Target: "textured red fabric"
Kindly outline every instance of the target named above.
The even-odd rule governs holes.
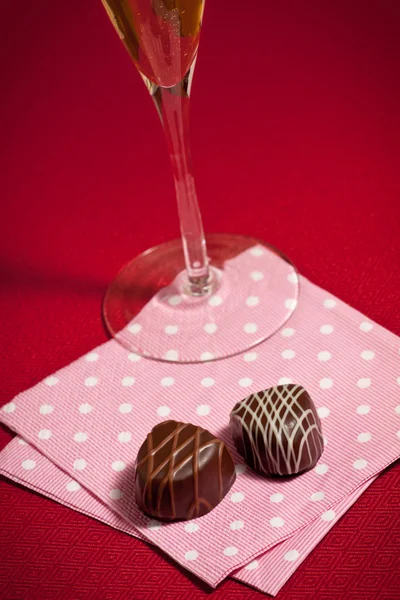
[[[193,90],[192,139],[198,190],[207,230],[250,234],[273,243],[293,258],[302,273],[384,326],[400,335],[399,202],[400,4],[392,0],[318,2],[213,0],[207,3],[204,30]],[[161,130],[146,91],[98,1],[76,2],[41,0],[22,0],[2,6],[1,185],[2,206],[0,228],[1,404],[106,339],[99,314],[102,295],[116,270],[138,252],[179,234],[172,182]],[[210,592],[152,548],[6,481],[0,480],[0,597],[33,599],[208,598]],[[393,599],[400,588],[398,556],[399,543],[400,468],[398,464],[379,478],[317,548],[279,594],[278,599],[325,598]],[[213,598],[255,598],[263,595],[227,580],[213,593]],[[12,437],[0,429],[1,447]]]

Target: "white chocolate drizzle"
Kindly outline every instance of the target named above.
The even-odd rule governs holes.
[[[240,437],[246,453],[251,451],[254,468],[265,473],[282,475],[295,474],[312,466],[316,456],[320,456],[323,449],[323,439],[317,414],[311,407],[303,408],[299,401],[300,396],[307,393],[303,387],[299,385],[288,384],[275,387],[250,395],[237,405],[231,413],[231,425],[235,437]]]

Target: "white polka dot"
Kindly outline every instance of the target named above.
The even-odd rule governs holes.
[[[256,352],[247,352],[243,357],[244,361],[247,362],[252,362],[256,360],[258,355],[257,354]]]
[[[94,377],[89,377],[85,379],[84,384],[87,387],[92,387],[96,386],[98,382],[98,378]]]
[[[154,519],[151,519],[147,524],[147,529],[149,529],[151,531],[156,531],[160,529],[161,527],[161,523],[158,521]]]
[[[132,435],[130,432],[120,432],[118,435],[118,441],[121,443],[127,443],[131,441]]]
[[[288,550],[284,555],[284,560],[291,562],[293,562],[297,560],[299,558],[300,554],[297,550]]]
[[[79,412],[83,414],[88,414],[93,410],[93,406],[87,403],[86,403],[79,405]]]
[[[400,386],[400,377],[397,378],[397,382]]]
[[[141,360],[141,356],[135,353],[129,353],[127,356],[128,360],[132,361],[133,362],[137,362]]]
[[[320,333],[324,334],[325,335],[331,334],[334,330],[334,328],[332,325],[326,324],[328,325],[322,325],[320,328]]]
[[[295,351],[290,349],[286,350],[284,350],[281,354],[282,358],[289,360],[293,359],[295,356]]]
[[[125,462],[124,462],[120,460],[116,460],[118,461],[114,461],[111,466],[112,470],[119,472],[125,470],[126,466]]]
[[[318,416],[322,419],[328,417],[330,414],[330,410],[326,407],[321,407],[317,409]]]
[[[310,496],[310,500],[313,502],[317,502],[323,500],[325,496],[326,495],[322,492],[320,491],[314,493]]]
[[[21,465],[24,470],[31,470],[35,468],[36,464],[37,463],[33,460],[28,459],[23,461],[22,461]]]
[[[214,323],[208,323],[204,325],[204,331],[209,334],[214,334],[217,330],[218,328],[216,324]]]
[[[172,306],[178,306],[182,301],[182,297],[179,295],[173,295],[168,299],[168,303]]]
[[[396,434],[398,438],[400,438],[400,430],[399,431],[398,430]]]
[[[395,412],[396,414],[400,414],[400,405],[399,405],[395,407]]]
[[[246,465],[244,464],[237,464],[236,463],[235,468],[236,475],[240,475],[244,473],[246,470]]]
[[[253,281],[257,282],[263,279],[264,278],[264,274],[262,272],[258,271],[254,271],[250,273],[250,277],[251,277]]]
[[[216,307],[222,304],[223,301],[221,297],[217,295],[212,295],[208,301],[208,304],[213,307]]]
[[[259,297],[255,296],[249,296],[246,300],[246,305],[249,307],[253,307],[258,305],[259,303]]]
[[[274,493],[276,494],[272,494],[269,498],[270,502],[277,503],[279,503],[283,501],[284,499],[284,495],[281,493]]]
[[[85,360],[88,362],[96,362],[99,358],[99,354],[95,352],[90,352],[92,353],[88,353],[85,357]]]
[[[298,281],[298,276],[296,272],[292,272],[287,275],[287,281],[288,281],[293,284],[296,284]]]
[[[328,465],[324,464],[320,464],[315,467],[315,473],[319,475],[323,475],[327,473],[329,469]]]
[[[323,513],[322,512],[321,518],[322,520],[327,522],[335,519],[336,515],[334,510],[329,510]]]
[[[246,570],[250,571],[254,570],[258,568],[259,564],[257,560],[253,560],[253,561],[246,565],[245,568]]]
[[[292,337],[295,333],[295,329],[291,328],[285,328],[281,331],[281,335],[284,337]]]
[[[366,350],[361,353],[361,358],[368,361],[373,359],[375,355],[373,351],[367,350]]]
[[[247,387],[251,386],[253,382],[252,379],[248,378],[243,378],[238,381],[240,387]]]
[[[193,533],[199,530],[199,525],[198,525],[195,523],[187,523],[185,526],[185,531],[189,533]]]
[[[8,414],[14,412],[16,408],[16,404],[14,402],[10,402],[2,406],[2,411]]]
[[[326,299],[325,301],[324,299],[323,305],[325,308],[330,309],[334,308],[336,305],[336,301],[332,299]]]
[[[46,404],[44,405],[42,405],[39,410],[40,414],[44,414],[43,415],[52,413],[54,411],[54,407],[52,405]]]
[[[264,251],[261,247],[257,246],[250,248],[250,254],[255,257],[260,257],[264,255]]]
[[[186,552],[185,557],[186,560],[191,561],[195,560],[197,559],[199,555],[197,551],[196,550],[193,550]]]
[[[75,470],[83,470],[86,468],[87,464],[87,462],[83,459],[77,459],[74,461],[74,465],[73,465]]]
[[[322,389],[330,389],[333,385],[333,380],[329,378],[324,378],[320,380],[319,384]]]
[[[179,357],[178,351],[170,349],[172,350],[167,351],[165,355],[165,359],[171,361],[177,361]]]
[[[24,439],[20,438],[18,441],[19,444],[22,445],[27,445],[27,443]]]
[[[157,408],[157,415],[161,417],[165,417],[169,415],[171,413],[171,409],[167,406],[161,406]]]
[[[359,405],[356,410],[357,414],[362,415],[368,414],[369,413],[371,409],[370,406],[366,405]]]
[[[119,412],[125,414],[131,412],[133,407],[132,408],[132,404],[128,403],[122,403],[119,407]]]
[[[230,557],[235,555],[239,552],[238,548],[237,548],[233,546],[228,546],[230,547],[226,547],[223,552],[224,555]]]
[[[59,379],[58,378],[54,376],[49,376],[51,377],[47,377],[44,381],[45,384],[50,387],[55,386],[59,381]]]
[[[258,329],[258,327],[256,323],[246,323],[243,328],[244,332],[250,334],[256,333]]]
[[[330,360],[332,356],[330,352],[326,351],[322,351],[318,353],[317,357],[319,361],[325,362]]]
[[[174,378],[170,377],[163,377],[165,378],[161,379],[161,383],[162,387],[168,387],[172,386],[175,382]]]
[[[127,328],[129,332],[135,335],[139,333],[142,329],[142,327],[140,324],[136,323],[129,325]]]
[[[230,525],[230,529],[234,531],[235,530],[239,530],[243,528],[244,526],[244,522],[241,520],[235,520],[237,521],[233,521]]]
[[[198,407],[197,405],[196,411],[197,415],[202,416],[206,416],[210,413],[211,409],[211,407],[207,405],[199,405]]]
[[[39,439],[44,440],[48,440],[52,436],[52,432],[50,430],[46,429],[43,429],[39,431],[38,435]]]
[[[284,385],[291,384],[292,382],[292,380],[290,378],[286,377],[281,377],[278,381],[278,385]]]
[[[174,335],[178,332],[178,328],[179,329],[177,325],[167,325],[166,327],[165,325],[164,332],[168,335]]]
[[[214,357],[214,355],[210,352],[203,352],[200,357],[200,360],[203,361],[208,361],[213,359]]]
[[[88,435],[86,433],[82,432],[76,432],[78,433],[74,434],[74,440],[79,443],[84,442],[88,439]]]
[[[118,500],[122,498],[123,494],[123,493],[120,489],[116,488],[114,489],[112,489],[109,493],[109,497],[113,500]]]
[[[280,517],[273,517],[270,521],[270,525],[275,528],[279,528],[284,526],[284,520]]]
[[[323,436],[323,441],[324,447],[327,447],[328,445],[328,438],[325,436]]]
[[[361,470],[367,467],[368,462],[364,459],[359,459],[355,461],[354,460],[353,467],[357,470]]]
[[[123,387],[130,387],[135,384],[135,380],[133,377],[127,376],[122,379],[121,383]]]
[[[373,324],[365,321],[360,324],[359,329],[364,332],[368,332],[373,329]]]
[[[208,387],[206,388],[213,386],[215,382],[211,377],[206,377],[201,380],[201,385],[204,387]]]
[[[297,304],[297,299],[286,299],[284,303],[285,308],[288,310],[293,310],[296,308]]]
[[[243,501],[245,497],[243,493],[239,492],[234,492],[231,497],[231,501],[235,503],[238,503]]]
[[[357,381],[357,386],[362,389],[364,389],[370,386],[371,384],[371,379],[367,378],[362,378]]]
[[[72,492],[78,491],[81,487],[79,483],[75,481],[71,481],[67,483],[66,487],[67,491]]]
[[[360,433],[357,438],[357,440],[361,443],[365,443],[371,440],[372,436],[371,433],[367,432],[363,432],[365,433]]]

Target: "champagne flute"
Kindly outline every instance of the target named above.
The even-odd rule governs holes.
[[[215,360],[245,351],[274,334],[290,317],[297,303],[298,277],[295,268],[283,254],[264,243],[249,237],[225,234],[205,236],[193,176],[189,137],[190,92],[199,43],[205,0],[101,0],[108,15],[153,99],[163,127],[172,166],[182,239],[165,243],[145,252],[123,267],[109,287],[103,302],[104,321],[111,335],[135,354],[166,361],[192,362]],[[260,257],[265,271],[251,270],[248,277],[240,269],[237,259],[250,252],[252,257]],[[255,307],[261,303],[265,311],[257,323],[247,322],[243,314],[243,302]],[[179,350],[166,351],[164,336],[179,332]],[[146,306],[157,313],[146,320]],[[200,347],[205,334],[217,333],[211,337]],[[239,293],[243,288],[245,298]],[[233,331],[238,323],[236,336]],[[289,282],[290,290],[284,289]]]

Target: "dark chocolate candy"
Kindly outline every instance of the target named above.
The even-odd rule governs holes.
[[[211,511],[225,496],[236,479],[234,462],[226,445],[205,429],[193,425],[170,420],[161,423],[154,427],[140,448],[137,458],[135,482],[137,504],[142,511],[155,518],[165,520],[190,519],[202,516]]]
[[[297,474],[313,467],[319,459],[323,451],[323,439],[320,420],[314,404],[307,391],[301,385],[289,384],[270,388],[251,395],[235,405],[230,416],[230,427],[234,442],[238,450],[245,459],[246,463],[255,470],[267,475],[279,475],[283,476]]]

